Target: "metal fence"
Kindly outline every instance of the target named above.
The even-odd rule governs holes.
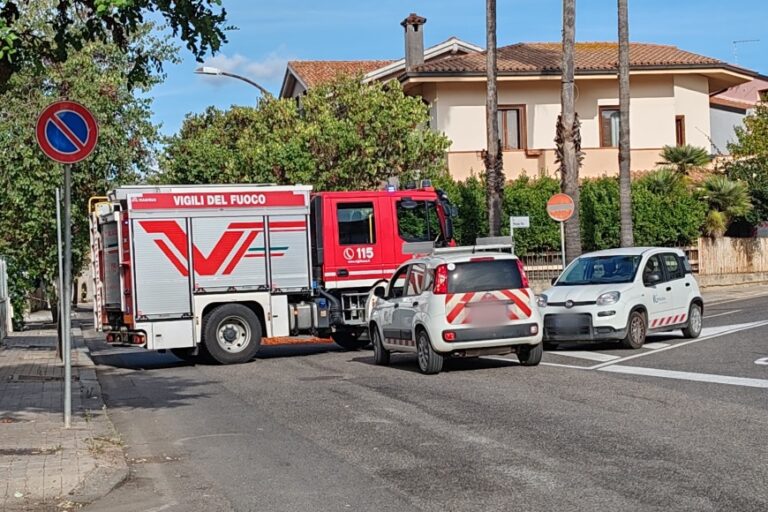
[[[0,340],[4,339],[12,329],[12,313],[8,289],[7,268],[6,260],[0,258]]]

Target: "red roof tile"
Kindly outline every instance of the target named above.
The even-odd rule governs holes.
[[[520,43],[499,48],[498,53],[498,68],[500,73],[534,73],[559,72],[561,61],[561,43]],[[695,65],[703,66],[710,65],[719,66],[726,65],[722,61],[681,50],[673,46],[642,43],[630,43],[630,67],[635,68],[650,68]],[[618,68],[618,44],[614,42],[584,42],[575,44],[575,64],[577,72],[592,71],[612,71]],[[486,52],[458,56],[437,62],[426,63],[416,68],[415,72],[444,73],[485,73]]]
[[[290,61],[288,65],[306,86],[310,88],[333,80],[339,76],[353,76],[357,74],[365,74],[385,66],[392,63],[392,60],[362,60],[360,61]]]

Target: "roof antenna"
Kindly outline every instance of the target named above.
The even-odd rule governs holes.
[[[741,40],[736,40],[732,41],[732,49],[734,64],[738,64],[738,60],[737,45],[747,43],[753,43],[760,42],[760,39],[745,39]]]

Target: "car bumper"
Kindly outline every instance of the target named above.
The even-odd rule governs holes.
[[[455,333],[455,339],[449,342],[443,339],[433,340],[433,345],[437,351],[446,353],[460,351],[469,351],[490,348],[514,347],[520,345],[536,345],[542,342],[541,324],[536,322],[490,327],[472,327],[457,329],[451,328],[445,329]],[[536,334],[531,333],[532,326],[536,328]]]
[[[623,339],[626,335],[627,330],[625,324],[619,325],[612,324],[600,317],[597,322],[591,313],[552,313],[544,315],[543,328],[543,339],[548,342],[555,341],[583,342],[617,340]]]

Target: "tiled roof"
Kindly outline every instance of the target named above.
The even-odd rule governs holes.
[[[560,71],[562,43],[520,43],[499,48],[498,53],[498,68],[500,73],[554,73]],[[722,61],[681,50],[673,46],[642,43],[630,43],[630,67],[635,68],[650,68],[688,66],[726,65]],[[611,71],[618,68],[618,44],[614,42],[576,42],[574,59],[577,72],[592,71]],[[486,53],[480,52],[424,64],[415,69],[415,73],[485,73]]]
[[[757,103],[761,101],[761,93],[768,88],[768,80],[761,78],[756,78],[749,82],[732,87],[715,95],[710,98],[710,103],[737,108],[748,109],[753,108]]]
[[[353,76],[357,74],[365,74],[385,66],[393,62],[392,60],[362,60],[360,61],[291,61],[287,64],[307,87],[313,87],[333,80],[339,76]]]

